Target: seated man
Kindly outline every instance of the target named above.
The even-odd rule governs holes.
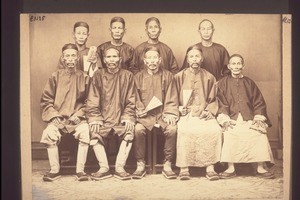
[[[40,142],[46,144],[51,169],[50,172],[43,177],[43,181],[53,181],[60,177],[60,173],[59,156],[57,144],[59,143],[62,135],[65,134],[73,134],[76,139],[79,139],[76,169],[76,176],[79,181],[84,181],[88,180],[88,177],[84,171],[88,148],[90,140],[89,132],[89,128],[85,118],[85,104],[87,96],[87,92],[89,81],[89,77],[82,71],[77,69],[79,57],[77,45],[71,44],[65,44],[62,49],[62,58],[65,68],[58,70],[51,75],[46,85],[41,98],[41,108],[43,121],[47,122],[48,124],[47,128],[43,131],[42,137]]]
[[[93,147],[96,157],[99,162],[100,168],[98,172],[90,174],[93,180],[99,180],[111,177],[107,158],[104,146],[107,141],[107,137],[111,134],[117,134],[122,140],[116,160],[115,167],[115,172],[114,176],[122,180],[126,180],[131,179],[130,174],[125,171],[124,167],[131,148],[134,135],[135,113],[135,104],[134,83],[133,74],[129,71],[124,69],[120,66],[121,58],[118,50],[114,47],[110,47],[104,51],[104,60],[106,67],[95,72],[90,87],[87,102],[87,116],[91,132],[91,144]]]
[[[217,180],[220,178],[214,169],[214,164],[220,160],[221,146],[221,129],[216,120],[215,115],[218,109],[215,97],[215,88],[216,80],[214,76],[203,68],[202,64],[203,60],[202,52],[200,48],[196,46],[188,48],[186,56],[189,67],[175,75],[175,79],[179,101],[179,109],[181,116],[178,122],[177,145],[177,151],[176,164],[180,169],[179,180],[189,180],[190,176],[188,166],[199,167],[206,167],[206,177],[210,180]]]
[[[166,96],[166,94],[171,88],[173,77],[172,73],[160,67],[161,60],[160,51],[155,47],[146,47],[144,54],[144,62],[147,68],[135,75],[136,95],[137,121],[135,128],[135,137],[134,144],[135,154],[137,161],[137,168],[131,177],[138,179],[142,178],[145,174],[145,161],[146,133],[150,134],[153,129],[160,129],[163,133],[166,139],[164,147],[164,151],[165,159],[162,173],[167,179],[177,178],[171,167],[171,163],[174,159],[175,155],[176,141],[176,131],[177,127],[176,124],[177,118],[176,114],[177,108],[175,102],[177,97],[173,95]],[[173,94],[175,91],[175,86],[172,93],[170,90],[169,94]],[[168,114],[175,111],[175,115]]]
[[[222,178],[231,178],[236,176],[234,163],[249,163],[258,162],[257,175],[264,178],[273,178],[274,174],[264,169],[263,162],[268,161],[274,163],[272,154],[266,134],[266,128],[271,125],[266,112],[266,104],[261,92],[254,82],[249,78],[241,74],[244,67],[244,60],[242,56],[237,54],[235,54],[230,57],[228,67],[232,74],[219,80],[217,96],[219,104],[218,116],[217,119],[219,123],[223,128],[224,142],[222,147],[221,162],[228,162],[228,169],[219,175]]]

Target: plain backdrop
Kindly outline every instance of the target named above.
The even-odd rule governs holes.
[[[198,32],[198,26],[200,21],[206,18],[210,20],[214,23],[215,29],[213,41],[222,45],[228,50],[229,54],[239,53],[244,57],[246,65],[244,71],[244,75],[249,77],[255,81],[263,94],[266,101],[268,114],[273,125],[268,131],[268,136],[272,146],[276,148],[281,138],[280,134],[282,111],[282,67],[282,56],[281,15],[275,14],[187,14],[178,13],[158,14],[149,13],[145,14],[113,13],[103,13],[99,14],[32,14],[28,17],[35,16],[45,16],[44,21],[38,21],[30,22],[29,27],[30,33],[30,64],[31,88],[30,92],[31,98],[31,120],[32,142],[39,142],[42,132],[46,125],[42,120],[39,105],[42,92],[47,81],[50,76],[56,69],[62,46],[67,43],[74,43],[72,36],[73,26],[76,21],[84,21],[88,23],[90,27],[90,35],[87,42],[87,46],[96,46],[111,40],[109,29],[110,19],[115,16],[122,16],[125,20],[127,29],[123,41],[134,47],[147,40],[147,36],[145,32],[145,22],[147,18],[154,16],[160,19],[162,30],[160,40],[169,46],[173,51],[179,66],[181,66],[184,58],[186,49],[193,44],[200,42],[200,36]]]

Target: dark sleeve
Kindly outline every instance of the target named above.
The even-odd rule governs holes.
[[[216,96],[218,104],[218,109],[217,114],[225,114],[229,116],[230,111],[229,108],[229,104],[227,100],[225,92],[226,92],[225,89],[226,85],[223,83],[226,81],[219,81],[217,85],[217,94]]]
[[[97,79],[97,77],[98,73],[95,73],[90,84],[89,85],[87,100],[86,105],[86,116],[88,120],[88,122],[99,121],[103,121],[103,117],[101,112],[100,109],[101,98],[100,89],[99,84],[100,86],[100,80]]]
[[[182,66],[180,70],[184,70],[182,69],[188,68],[187,58],[186,54],[182,65]]]
[[[45,87],[43,91],[40,103],[40,107],[42,114],[42,120],[46,122],[49,122],[52,118],[60,116],[58,112],[54,107],[54,103],[56,94],[57,84],[57,80],[56,73],[54,73],[49,79],[47,82]]]
[[[164,104],[164,109],[163,113],[165,114],[169,114],[173,115],[177,117],[179,117],[179,113],[178,106],[179,102],[178,101],[178,93],[177,91],[175,79],[170,75],[169,79],[168,83],[169,82],[166,93]]]
[[[121,121],[124,120],[128,120],[134,123],[136,122],[135,115],[135,86],[134,81],[133,74],[129,72],[127,73],[130,73],[128,83],[128,88],[125,99],[125,105],[124,110],[122,113],[121,117]]]
[[[133,56],[133,63],[132,70],[130,70],[131,72],[135,74],[139,72],[141,67],[140,64],[140,56],[141,56],[137,47],[134,51]]]
[[[179,73],[179,68],[175,57],[171,49],[170,48],[168,52],[169,68],[170,72],[173,72],[171,73],[176,74],[178,71]]]
[[[215,115],[217,114],[218,108],[218,101],[216,99],[216,80],[214,76],[211,76],[211,78],[209,80],[207,92],[209,93],[207,100],[207,105],[205,109],[206,110],[210,112]]]
[[[86,118],[86,108],[87,100],[88,92],[90,84],[90,79],[88,75],[84,74],[84,80],[85,90],[84,103],[82,107],[77,111],[76,112],[74,115],[78,117],[85,118]]]
[[[97,58],[99,58],[100,62],[97,60],[97,64],[98,68],[105,68],[106,66],[104,62],[103,55],[103,48],[102,50],[101,45],[97,47]]]
[[[230,71],[227,66],[229,62],[229,55],[228,51],[224,48],[222,56],[222,60],[221,64],[223,64],[222,67],[221,75],[224,77],[225,76],[230,75],[231,72]]]
[[[134,63],[134,49],[133,48],[129,48],[128,50],[129,54],[128,57],[129,55],[128,60],[128,70],[132,72],[133,73],[135,68]]]
[[[146,108],[141,99],[141,90],[140,86],[141,88],[140,79],[140,73],[139,73],[135,75],[134,74],[135,85],[135,89],[136,105],[136,109],[139,110],[144,110]]]

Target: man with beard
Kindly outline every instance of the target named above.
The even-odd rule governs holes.
[[[89,77],[82,71],[76,69],[79,60],[78,49],[75,44],[65,44],[62,49],[62,58],[64,66],[64,69],[60,69],[53,73],[49,79],[46,85],[42,95],[40,104],[42,113],[42,119],[49,124],[44,131],[40,142],[46,145],[51,169],[49,173],[43,176],[43,181],[53,181],[60,177],[60,171],[58,147],[57,144],[60,142],[62,135],[69,134],[73,134],[74,137],[79,140],[77,157],[76,172],[76,176],[79,181],[87,181],[88,177],[84,171],[85,164],[90,140],[89,129],[85,116],[85,106],[89,81]]]
[[[209,20],[205,19],[200,22],[198,31],[200,35],[202,40],[201,42],[194,45],[192,46],[196,46],[203,51],[203,68],[215,76],[216,80],[218,81],[223,77],[229,74],[230,74],[230,72],[227,67],[229,56],[229,55],[226,49],[221,45],[212,41],[213,34],[215,30],[214,27],[213,23]],[[185,59],[183,63],[182,69],[189,67],[188,62],[187,64],[187,59],[185,56]]]
[[[104,43],[98,46],[97,51],[98,54],[101,59],[102,65],[104,67],[106,66],[104,62],[104,50],[110,47],[112,47],[116,48],[120,52],[120,56],[122,59],[121,64],[120,66],[124,69],[131,71],[133,70],[134,64],[133,60],[134,48],[122,40],[124,35],[126,32],[125,24],[125,20],[121,17],[115,17],[111,19],[110,23],[110,27],[109,29],[111,33],[112,40]]]
[[[156,47],[160,52],[161,60],[161,67],[173,73],[174,74],[178,72],[179,70],[176,59],[175,58],[171,49],[165,44],[159,41],[159,36],[162,30],[162,28],[159,19],[155,18],[156,17],[152,17],[147,19],[145,23],[146,27],[145,31],[148,36],[148,41],[142,43],[138,46],[136,47],[134,55],[134,61],[135,63],[133,72],[135,73],[142,70],[142,69],[146,68],[144,62],[144,54],[143,56],[144,51],[147,47],[152,46]]]
[[[83,22],[79,21],[81,22],[76,22],[73,27],[73,30],[72,35],[75,43],[78,49],[79,59],[78,64],[78,68],[76,68],[85,72],[91,77],[98,68],[102,68],[99,57],[97,56],[96,49],[93,49],[94,53],[90,52],[90,56],[86,58],[88,59],[84,63],[84,57],[89,55],[90,48],[86,47],[86,43],[89,36],[89,25],[85,22]],[[59,69],[64,68],[63,63],[64,62],[60,59],[58,66]],[[87,65],[89,66],[84,66]]]
[[[90,87],[87,102],[87,116],[91,134],[91,143],[100,166],[100,169],[95,173],[90,174],[93,180],[99,180],[111,177],[111,175],[105,150],[105,146],[108,136],[112,134],[117,134],[122,140],[116,160],[115,165],[115,172],[114,176],[122,180],[126,180],[131,179],[130,174],[125,171],[124,167],[131,148],[134,135],[135,115],[135,104],[134,83],[133,74],[127,70],[123,69],[119,66],[121,62],[120,52],[115,47],[110,47],[104,51],[104,62],[107,68],[103,68],[95,72]]]
[[[186,55],[189,67],[176,74],[174,78],[176,84],[178,100],[178,106],[180,114],[180,118],[178,122],[177,141],[177,149],[176,166],[180,167],[179,180],[189,180],[190,176],[188,167],[206,167],[206,177],[210,180],[217,180],[220,178],[214,169],[214,164],[220,160],[221,146],[222,137],[221,133],[221,129],[216,120],[215,117],[218,108],[215,96],[215,86],[216,80],[214,76],[204,69],[202,51],[196,46],[188,48]]]
[[[164,153],[165,158],[162,172],[165,177],[169,179],[177,178],[175,174],[172,170],[171,164],[175,157],[176,147],[176,130],[177,128],[176,123],[178,119],[178,114],[173,115],[169,113],[176,113],[177,109],[175,102],[176,102],[177,96],[173,95],[176,91],[175,86],[171,92],[171,85],[173,81],[173,77],[172,73],[160,67],[161,60],[160,51],[155,47],[146,47],[144,54],[144,62],[147,68],[135,75],[136,95],[137,123],[135,127],[135,138],[134,142],[135,156],[137,160],[137,168],[131,178],[140,179],[146,174],[145,169],[146,134],[151,134],[154,130],[164,134],[165,138]],[[151,105],[154,98],[159,103],[150,110],[146,109]],[[169,96],[166,96],[168,92]]]

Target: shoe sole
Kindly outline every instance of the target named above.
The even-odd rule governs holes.
[[[221,176],[218,178],[223,179],[230,179],[236,177],[238,175],[234,174],[236,175],[228,176]]]
[[[83,177],[78,177],[75,175],[77,181],[88,181],[89,179],[87,176]]]
[[[62,176],[58,176],[54,178],[45,177],[47,178],[43,177],[43,181],[47,182],[51,182],[56,180],[60,178]]]
[[[210,180],[211,181],[215,181],[220,179],[221,178],[216,176],[214,177],[210,177],[206,175],[206,178]]]
[[[140,176],[136,175],[132,175],[132,179],[141,179],[145,176],[146,172],[145,172]]]
[[[112,177],[112,175],[111,174],[101,177],[95,177],[91,176],[90,178],[93,180],[97,181],[105,179]]]
[[[186,176],[181,176],[183,177],[178,177],[178,179],[182,181],[189,180],[190,180],[190,177]]]
[[[164,171],[162,171],[163,176],[168,179],[176,179],[178,177],[175,175],[168,176],[167,173],[166,175]]]
[[[122,180],[130,180],[132,178],[130,176],[126,177],[122,177],[117,175],[114,175],[115,178]]]

